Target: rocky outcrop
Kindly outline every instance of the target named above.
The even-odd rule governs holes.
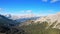
[[[59,28],[60,30],[60,25],[57,24],[60,24],[60,13],[56,13],[58,14],[54,14],[42,17],[36,20],[35,22],[39,22],[38,21],[41,23],[45,21],[47,21],[49,25],[50,26],[54,24],[53,28]],[[55,24],[55,22],[56,22],[56,23]]]

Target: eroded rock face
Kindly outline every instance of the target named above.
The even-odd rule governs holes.
[[[50,27],[51,24],[52,26],[54,22],[55,24],[54,24],[53,28],[59,28],[60,29],[60,27],[59,27],[60,25],[57,25],[60,23],[60,13],[56,13],[58,14],[49,15],[36,20],[35,22],[41,21],[39,22],[41,23],[45,21],[47,21]],[[55,23],[56,20],[58,22]]]

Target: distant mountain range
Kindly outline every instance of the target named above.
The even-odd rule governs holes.
[[[40,18],[34,15],[28,14],[30,15],[21,15],[23,16],[19,15],[15,15],[7,14],[3,16],[8,17],[6,18],[14,20],[18,22],[23,22],[29,20],[37,20],[35,19]]]

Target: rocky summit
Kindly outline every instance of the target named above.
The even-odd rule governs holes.
[[[60,30],[60,11],[59,13],[46,16],[40,18],[35,21],[36,22],[40,22],[41,23],[46,21],[47,23],[48,21],[49,26],[48,27],[52,26],[50,25],[55,25],[51,28],[59,28]],[[55,22],[56,22],[56,23],[55,24]]]

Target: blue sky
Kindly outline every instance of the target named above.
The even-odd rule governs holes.
[[[3,14],[31,14],[32,13],[36,15],[43,15],[54,14],[58,12],[60,12],[60,0],[0,0],[0,13]]]

